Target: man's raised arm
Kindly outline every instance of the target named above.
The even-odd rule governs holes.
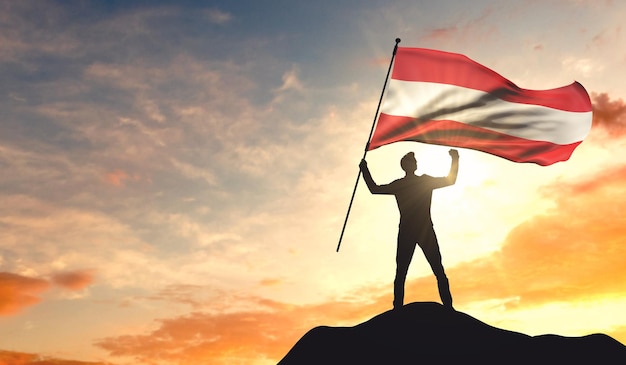
[[[389,185],[384,185],[380,186],[375,183],[367,166],[367,162],[363,158],[359,165],[361,171],[364,179],[368,188],[372,194],[394,194],[386,188]]]
[[[450,149],[449,151],[450,157],[451,155],[452,160],[449,172],[446,178],[448,181],[449,185],[451,185],[455,184],[457,178],[459,166],[459,154],[457,150],[455,149]]]

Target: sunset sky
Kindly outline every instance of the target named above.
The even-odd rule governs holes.
[[[459,1],[301,1],[0,1],[0,358],[0,364],[27,365],[45,358],[56,365],[123,365],[276,364],[305,332],[318,325],[352,326],[391,308],[398,212],[393,197],[370,194],[360,183],[339,253],[335,250],[396,37],[402,38],[400,46],[430,48],[464,54],[527,89],[550,89],[579,81],[589,92],[594,108],[593,130],[568,161],[545,167],[515,163],[483,153],[461,149],[458,183],[434,193],[432,213],[456,309],[494,326],[531,335],[552,333],[571,337],[603,332],[626,344],[626,52],[626,2],[585,0]],[[399,161],[406,152],[415,151],[419,174],[446,175],[450,162],[446,147],[402,141],[367,153],[370,170],[378,184],[402,177]],[[421,252],[416,252],[408,276],[405,302],[439,301],[434,277]]]

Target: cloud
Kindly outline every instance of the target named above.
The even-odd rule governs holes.
[[[42,277],[51,273],[65,272],[74,273],[68,277],[60,276],[60,283],[70,283],[66,279],[71,278],[78,287],[89,280],[90,270],[73,270],[77,267],[99,268],[98,272],[102,282],[112,286],[134,285],[135,281],[139,281],[144,285],[158,279],[154,272],[167,269],[159,259],[151,256],[145,243],[133,233],[133,229],[116,217],[104,214],[92,208],[82,208],[68,207],[21,195],[5,195],[0,210],[0,222],[3,226],[3,245],[0,252],[7,260],[3,264],[5,270],[29,275],[33,277]]]
[[[213,186],[217,186],[217,181],[215,176],[212,172],[207,169],[203,169],[192,165],[187,163],[182,162],[173,158],[169,160],[173,166],[184,176],[191,179],[200,179],[205,181],[208,185]]]
[[[66,271],[53,273],[50,280],[25,276],[7,272],[0,272],[0,316],[8,316],[16,314],[28,307],[37,304],[41,302],[39,295],[48,290],[53,284],[70,291],[78,291],[82,290],[93,283],[93,270],[77,270],[75,271]]]
[[[31,62],[30,56],[34,53],[61,54],[75,52],[79,49],[79,42],[68,31],[66,13],[59,7],[53,4],[38,4],[40,12],[32,11],[32,4],[24,3],[0,4],[0,11],[3,15],[1,20],[4,30],[0,36],[0,61],[16,61],[21,58],[27,68],[34,66]],[[33,24],[38,24],[40,31],[32,31]]]
[[[294,65],[291,69],[283,74],[282,78],[283,84],[276,90],[279,92],[287,91],[291,90],[296,91],[302,91],[304,88],[301,81],[298,77],[298,70]]]
[[[431,30],[424,38],[431,41],[435,41],[448,40],[452,39],[457,36],[459,32],[459,28],[456,26],[451,26],[447,27],[437,28]]]
[[[182,316],[158,321],[158,328],[147,334],[112,337],[99,340],[95,345],[109,352],[110,356],[129,357],[138,362],[147,362],[161,359],[155,364],[179,364],[192,365],[209,363],[213,364],[252,363],[276,363],[305,332],[325,321],[332,323],[353,323],[365,319],[382,310],[376,303],[368,305],[346,301],[340,301],[313,305],[297,306],[259,298],[243,298],[257,309],[248,311],[215,313],[197,312]]]
[[[209,22],[214,24],[223,25],[229,23],[232,19],[233,18],[231,14],[218,9],[208,9],[204,11],[207,18]]]
[[[49,283],[45,280],[28,277],[6,272],[0,273],[0,316],[6,316],[13,315],[32,305],[39,303],[42,300],[37,296],[49,288]]]
[[[206,29],[206,15],[214,24],[226,24],[234,19],[227,13],[216,10],[191,14],[180,24],[175,7],[137,7],[124,12],[105,13],[86,21],[73,21],[66,32],[45,31],[61,43],[60,34],[78,44],[73,52],[49,54],[40,45],[45,37],[34,43],[29,60],[40,72],[32,74],[23,72],[21,63],[7,65],[16,87],[4,84],[16,97],[3,100],[9,125],[0,139],[0,164],[14,173],[4,175],[0,219],[5,239],[1,252],[8,270],[41,277],[51,271],[97,266],[99,282],[109,286],[158,287],[179,282],[201,283],[207,277],[223,286],[241,283],[252,265],[263,265],[267,261],[253,259],[274,237],[275,232],[268,232],[267,221],[279,226],[287,214],[294,223],[299,219],[285,209],[303,201],[293,190],[293,180],[304,173],[302,166],[326,168],[333,165],[334,149],[343,148],[327,139],[355,138],[353,133],[337,133],[327,127],[341,128],[324,120],[325,116],[310,110],[316,107],[298,91],[305,91],[295,63],[276,60],[271,47],[238,43],[239,47],[219,47],[220,42],[201,33],[184,39],[192,44],[181,44],[176,37],[200,22]],[[34,10],[30,4],[23,12],[8,18],[13,22],[24,22],[24,30],[15,33],[12,39],[25,45],[24,35],[39,27],[25,15]],[[72,11],[61,6],[52,14],[51,27],[62,27]],[[282,95],[286,102],[272,111],[274,91]],[[265,247],[266,257],[274,255]],[[248,283],[257,285],[257,276]],[[293,223],[288,229],[299,230]]]
[[[206,296],[206,293],[211,293],[211,290],[205,286],[195,285],[188,285],[179,284],[177,285],[171,285],[146,298],[150,300],[165,301],[188,305],[195,309],[201,308],[206,306],[206,302],[211,300],[211,298]]]
[[[600,73],[604,70],[604,65],[598,63],[592,59],[588,58],[582,58],[568,57],[562,61],[563,68],[569,72],[582,75],[584,77],[590,77],[596,75]]]
[[[283,279],[277,278],[267,278],[260,280],[259,283],[262,286],[267,286],[269,287],[279,285],[283,282]]]
[[[0,365],[111,365],[110,363],[98,362],[87,362],[54,358],[31,353],[27,353],[11,351],[4,351],[0,350]]]
[[[626,131],[626,104],[623,99],[611,100],[610,97],[605,93],[592,93],[593,109],[593,127],[599,127],[607,131],[611,136],[618,137],[622,137]]]
[[[52,275],[52,282],[57,285],[65,289],[73,291],[80,291],[88,286],[93,283],[94,279],[94,275],[93,270],[79,270],[75,271],[69,271],[59,272]]]
[[[481,12],[469,18],[464,17],[453,21],[451,25],[432,28],[425,33],[421,38],[422,43],[427,42],[434,44],[457,43],[475,42],[478,40],[484,40],[493,36],[493,34],[497,34],[497,30],[495,26],[491,25],[491,17],[494,13],[493,9],[487,7]]]
[[[119,170],[115,170],[107,173],[105,178],[107,183],[108,183],[114,186],[122,186],[123,181],[127,179],[128,179],[128,175],[123,171]]]
[[[593,46],[602,47],[611,47],[615,44],[619,44],[621,41],[621,35],[622,29],[621,25],[608,29],[603,29],[592,38],[591,43]]]

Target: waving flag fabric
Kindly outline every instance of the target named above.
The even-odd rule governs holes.
[[[592,109],[589,97],[583,86],[577,82],[564,87],[548,90],[529,90],[520,88],[494,71],[477,63],[463,55],[427,49],[398,47],[396,56],[384,103],[372,138],[368,146],[368,151],[397,141],[413,141],[474,149],[502,157],[517,162],[533,162],[543,166],[566,160],[587,135],[591,127]]]

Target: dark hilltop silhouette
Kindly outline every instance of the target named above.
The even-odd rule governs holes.
[[[277,365],[330,364],[609,364],[626,364],[626,346],[609,336],[602,334],[593,334],[581,337],[567,337],[555,335],[531,336],[490,326],[464,313],[452,310],[434,302],[416,302],[395,310],[387,311],[353,327],[335,327],[321,326],[312,329],[303,336]]]

